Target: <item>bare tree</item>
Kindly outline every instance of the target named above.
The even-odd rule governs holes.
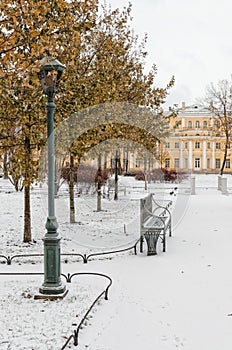
[[[223,144],[224,152],[223,160],[220,171],[220,175],[223,175],[227,157],[228,157],[228,151],[230,147],[230,140],[232,136],[232,127],[231,129],[232,123],[232,79],[230,80],[222,80],[218,81],[217,86],[212,83],[206,88],[206,95],[204,99],[204,104],[206,103],[209,109],[212,114],[213,120],[213,132],[221,136],[225,140]]]

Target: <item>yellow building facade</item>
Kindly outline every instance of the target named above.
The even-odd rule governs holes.
[[[203,173],[219,173],[223,162],[225,145],[225,137],[220,127],[220,123],[218,119],[214,117],[213,112],[211,112],[207,109],[202,108],[197,105],[187,106],[183,103],[177,117],[170,120],[169,126],[171,133],[169,137],[162,145],[162,151],[164,154],[162,162],[162,168],[181,170],[186,172]],[[231,173],[232,162],[231,155],[231,150],[229,147],[227,155],[224,173]]]

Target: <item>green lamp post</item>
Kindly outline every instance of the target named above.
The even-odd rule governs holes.
[[[48,159],[48,215],[46,223],[46,229],[47,231],[43,239],[44,243],[44,282],[39,290],[40,293],[48,295],[58,295],[64,293],[67,287],[62,283],[60,273],[60,238],[57,231],[58,225],[55,215],[54,194],[55,196],[55,168],[54,145],[54,111],[55,109],[54,96],[57,91],[62,74],[66,67],[53,57],[49,56],[41,60],[40,70],[38,74],[42,87],[43,91],[47,98],[47,103],[46,107],[47,111],[47,125]]]

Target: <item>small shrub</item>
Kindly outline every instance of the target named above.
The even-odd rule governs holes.
[[[97,181],[98,172],[97,168],[89,165],[83,164],[78,164],[80,165],[74,167],[74,183],[78,184],[89,185],[95,185]],[[70,167],[63,167],[61,171],[61,176],[65,181],[70,182]],[[104,169],[106,170],[102,170],[101,175],[102,173],[102,184],[105,184],[109,176],[110,170],[108,169]]]

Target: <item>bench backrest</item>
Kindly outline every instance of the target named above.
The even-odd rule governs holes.
[[[152,214],[152,194],[149,194],[145,197],[140,199],[140,227],[144,227],[143,226],[146,221]]]

